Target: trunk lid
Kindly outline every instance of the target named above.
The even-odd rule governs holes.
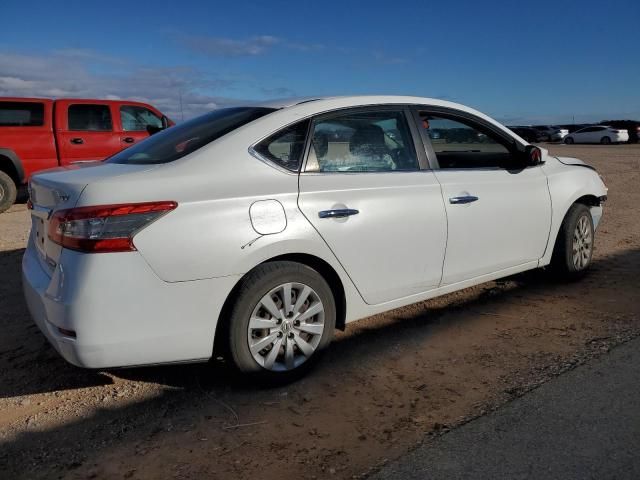
[[[52,169],[40,172],[32,177],[29,183],[29,194],[31,205],[31,217],[32,223],[31,236],[39,256],[40,263],[51,276],[57,265],[63,248],[49,239],[48,232],[51,216],[55,211],[72,208],[76,205],[83,191],[89,184],[110,178],[133,173],[137,173],[154,168],[154,165],[135,165],[105,164],[101,162],[89,162]]]

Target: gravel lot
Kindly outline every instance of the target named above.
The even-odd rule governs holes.
[[[56,355],[30,320],[21,294],[20,263],[28,232],[29,220],[25,205],[17,205],[0,217],[0,474],[0,478],[248,478],[358,478],[412,448],[426,436],[435,435],[500,406],[549,379],[640,334],[640,145],[588,146],[547,145],[553,153],[581,158],[598,168],[610,189],[603,222],[596,237],[595,263],[588,277],[577,283],[563,284],[544,272],[533,272],[486,284],[358,322],[339,335],[319,368],[303,380],[287,387],[264,390],[232,377],[223,363],[110,371],[85,371],[69,365]]]

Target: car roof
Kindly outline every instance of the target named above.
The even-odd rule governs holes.
[[[439,99],[427,97],[392,95],[362,95],[358,96],[303,97],[275,100],[266,102],[245,104],[245,106],[259,106],[276,109],[299,115],[311,115],[343,108],[383,105],[407,105],[444,107],[472,114],[497,124],[497,122],[481,112],[461,104]]]
[[[314,103],[314,107],[322,107],[327,104],[337,103],[346,106],[360,106],[381,104],[408,104],[438,106],[449,107],[467,111],[472,109],[463,105],[435,98],[425,97],[394,95],[355,95],[351,96],[315,96],[297,97],[277,99],[261,102],[250,103],[246,106],[260,106],[270,108],[289,108],[304,104]]]
[[[353,96],[338,96],[326,97],[316,96],[276,100],[268,102],[246,104],[243,106],[260,106],[277,109],[276,111],[258,120],[257,123],[270,124],[274,126],[273,131],[276,131],[276,126],[292,123],[301,119],[346,108],[391,105],[411,105],[429,107],[440,107],[467,113],[484,120],[513,137],[513,133],[495,120],[479,111],[461,104],[439,99],[427,97],[392,95],[355,95]]]

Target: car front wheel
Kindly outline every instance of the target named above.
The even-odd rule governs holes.
[[[574,139],[571,137],[565,137],[564,142],[566,144],[572,144],[574,143]]]
[[[600,144],[607,145],[611,144],[611,140],[610,137],[606,136],[602,137]]]
[[[594,230],[592,217],[589,208],[585,205],[575,203],[568,211],[560,229],[553,252],[552,264],[558,272],[568,277],[578,277],[584,274],[590,265],[592,260],[594,243]]]
[[[318,359],[320,354],[332,340],[336,321],[336,306],[331,289],[322,276],[312,268],[295,262],[282,261],[265,263],[259,266],[242,281],[228,321],[228,347],[230,359],[241,372],[253,374],[268,380],[287,380],[298,376],[312,366]]]

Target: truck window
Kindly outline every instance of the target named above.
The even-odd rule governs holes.
[[[106,105],[76,104],[68,106],[68,120],[69,130],[80,131],[112,131],[112,122],[110,108]]]
[[[35,102],[0,102],[0,127],[23,126],[44,126],[44,104]]]
[[[128,105],[124,105],[120,107],[120,111],[122,127],[124,131],[146,131],[148,126],[152,126],[161,129],[163,127],[161,118],[153,112],[146,108],[138,106]]]

